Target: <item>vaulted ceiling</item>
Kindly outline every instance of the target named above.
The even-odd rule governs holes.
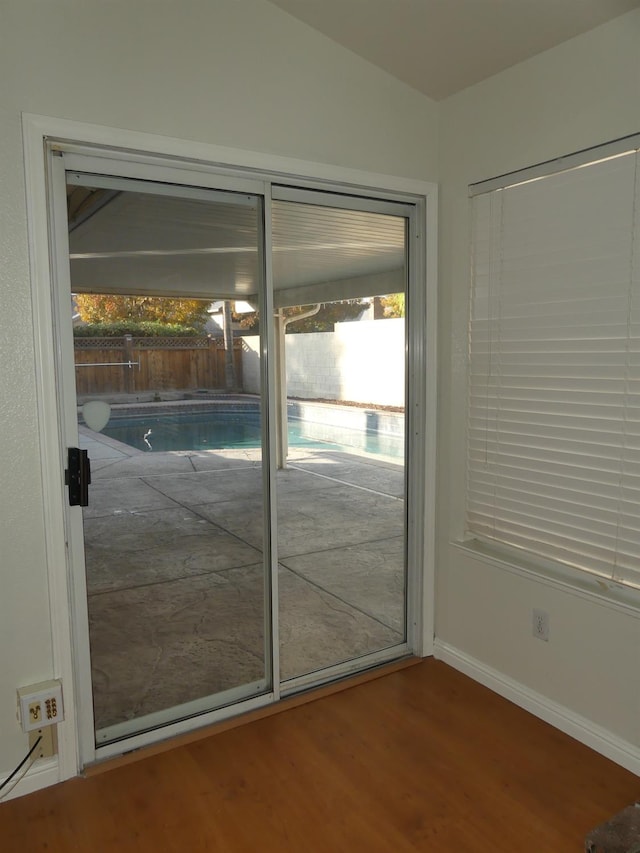
[[[440,100],[547,49],[587,31],[640,5],[640,0],[269,0],[275,5],[350,50],[435,100]]]

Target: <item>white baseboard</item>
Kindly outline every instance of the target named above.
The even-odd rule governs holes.
[[[434,657],[444,662],[524,709],[632,772],[640,777],[640,748],[618,737],[606,729],[579,715],[568,708],[555,702],[450,645],[436,638],[434,645]]]
[[[57,755],[53,757],[37,760],[14,787],[15,778],[8,786],[8,792],[0,791],[0,803],[15,798],[29,794],[46,787],[56,784],[60,781]],[[9,773],[0,778],[0,785],[7,778]],[[19,772],[17,778],[21,777]]]

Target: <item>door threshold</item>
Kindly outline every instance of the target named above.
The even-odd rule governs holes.
[[[424,658],[411,656],[373,667],[355,675],[350,675],[327,684],[309,688],[299,693],[283,698],[276,702],[181,735],[175,736],[151,745],[132,750],[119,756],[100,760],[86,766],[81,772],[81,776],[90,777],[183,746],[314,701],[357,686],[415,665],[422,662]]]

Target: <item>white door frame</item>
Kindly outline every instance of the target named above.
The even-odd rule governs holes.
[[[114,174],[139,176],[141,170],[176,168],[199,184],[224,188],[224,176],[292,183],[312,189],[330,189],[375,198],[414,202],[420,211],[410,263],[419,283],[425,285],[419,323],[425,322],[417,355],[424,366],[416,401],[421,410],[409,420],[422,434],[423,453],[419,454],[423,480],[422,569],[419,585],[411,593],[418,598],[408,636],[414,653],[423,657],[432,653],[434,630],[436,401],[437,349],[437,188],[435,184],[241,150],[29,114],[23,114],[23,126],[30,264],[33,306],[34,339],[47,567],[49,586],[53,665],[52,676],[63,680],[65,703],[65,721],[59,725],[58,780],[76,776],[81,766],[81,751],[74,672],[73,599],[68,566],[63,453],[66,445],[60,426],[56,362],[60,356],[55,328],[57,310],[52,300],[55,247],[62,237],[49,220],[50,170],[46,162],[57,150],[86,152],[92,149],[113,164]],[[199,719],[202,726],[226,715],[224,709]],[[250,702],[259,705],[275,700],[273,693]],[[165,737],[178,733],[177,723],[163,730]],[[157,733],[149,733],[137,746],[157,740]],[[122,752],[122,745],[111,753]]]

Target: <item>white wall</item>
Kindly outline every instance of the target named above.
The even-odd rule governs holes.
[[[260,352],[260,337],[256,335],[242,336],[242,388],[245,393],[259,394],[261,389]]]
[[[287,396],[305,399],[328,399],[404,407],[405,345],[405,324],[403,319],[382,320],[336,323],[334,332],[298,333],[285,335]],[[259,336],[244,336],[243,341],[243,387],[246,392],[259,393],[260,384],[259,365]]]
[[[404,320],[400,319],[336,323],[334,332],[297,334],[286,335],[287,394],[292,397],[332,399],[397,406],[404,406],[404,359],[405,355]]]
[[[467,184],[640,131],[640,11],[636,11],[504,72],[445,101],[441,106],[440,335],[441,349],[438,504],[438,579],[435,626],[439,642],[458,652],[458,663],[468,655],[491,675],[513,681],[545,702],[558,704],[624,742],[621,749],[629,748],[637,770],[640,760],[640,612],[599,603],[593,596],[577,594],[536,578],[512,572],[469,555],[449,543],[461,534],[464,485],[467,329],[469,277]],[[541,607],[550,613],[551,637],[548,644],[531,637],[531,608]]]
[[[25,755],[27,740],[15,720],[15,687],[51,677],[52,665],[38,434],[37,414],[20,115],[23,111],[420,179],[437,180],[437,106],[430,101],[262,0],[55,0],[2,0],[0,31],[0,319],[0,467],[2,471],[0,497],[0,779]]]

